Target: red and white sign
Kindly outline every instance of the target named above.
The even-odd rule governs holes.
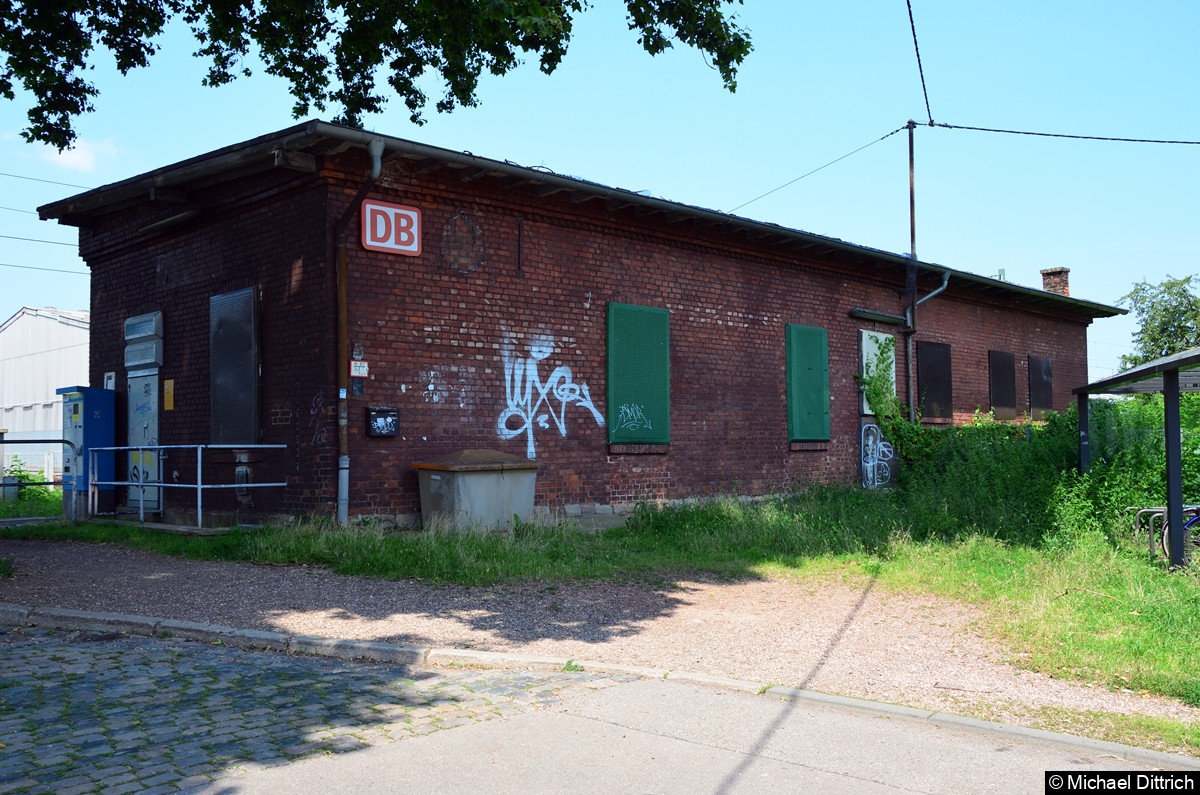
[[[367,199],[362,204],[360,220],[362,244],[365,249],[391,252],[411,256],[418,256],[421,252],[420,210],[416,208]]]

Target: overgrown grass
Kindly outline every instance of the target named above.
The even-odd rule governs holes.
[[[1115,548],[1098,537],[1067,549],[1046,551],[980,537],[956,543],[903,544],[896,547],[892,558],[879,568],[880,581],[893,589],[940,594],[979,606],[985,613],[990,635],[1004,640],[1013,663],[1060,678],[1097,683],[1111,688],[1160,694],[1200,707],[1200,578],[1193,574],[1170,574],[1160,566],[1147,565],[1144,553]]]
[[[220,536],[173,535],[115,523],[78,525],[58,523],[0,529],[0,536],[116,543],[187,558],[321,566],[339,573],[395,579],[413,578],[436,584],[485,585],[503,581],[638,578],[694,573],[725,576],[760,576],[754,569],[764,564],[795,567],[819,556],[854,553],[877,554],[884,552],[893,534],[903,529],[891,507],[891,495],[844,488],[816,488],[795,497],[746,502],[731,499],[655,510],[640,508],[619,528],[600,533],[581,532],[570,522],[551,526],[521,525],[509,532],[387,532],[368,524],[342,528],[322,522],[249,530],[241,528]]]

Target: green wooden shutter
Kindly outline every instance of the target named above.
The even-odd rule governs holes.
[[[830,437],[830,412],[828,358],[828,334],[826,329],[788,324],[785,331],[786,387],[789,441],[828,441]]]
[[[670,442],[669,312],[664,309],[614,303],[607,304],[607,421],[609,442],[615,444],[642,443],[665,444]]]

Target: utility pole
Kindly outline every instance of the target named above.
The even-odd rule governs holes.
[[[915,204],[915,172],[914,139],[915,121],[910,119],[907,124],[909,152],[910,222],[910,255],[906,270],[904,299],[906,304],[907,326],[904,333],[905,339],[907,400],[909,407],[909,420],[914,423],[916,419],[915,392],[915,379],[913,363],[914,355],[914,338],[917,322],[917,266]]]
[[[909,120],[907,124],[908,136],[909,164],[910,210],[910,256],[915,261],[917,257],[916,240],[915,199],[915,168],[914,145],[914,132],[916,125],[915,121]]]

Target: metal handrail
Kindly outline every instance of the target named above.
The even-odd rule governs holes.
[[[232,450],[243,451],[287,448],[287,444],[266,444],[250,445],[211,444],[207,445],[145,445],[114,447],[99,447],[89,448],[91,467],[89,471],[89,514],[96,514],[99,486],[138,486],[139,521],[145,523],[145,488],[179,488],[196,490],[196,529],[203,528],[202,509],[203,490],[209,489],[286,487],[286,482],[266,483],[203,484],[203,454],[205,450]],[[101,452],[139,451],[196,450],[196,484],[135,481],[95,481],[95,454]]]

